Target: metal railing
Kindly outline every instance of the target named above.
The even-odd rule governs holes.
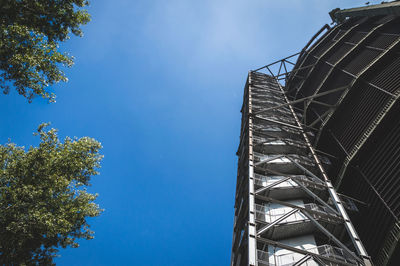
[[[292,208],[287,206],[279,205],[273,205],[269,204],[267,205],[263,205],[255,204],[255,211],[256,219],[268,223],[272,223],[284,215],[294,210]],[[306,212],[316,219],[324,218],[324,216],[326,220],[327,215],[338,217],[332,210],[324,206],[321,206],[314,203],[309,203],[298,206],[298,207],[305,210],[305,211],[309,210],[312,212]],[[291,223],[303,221],[310,221],[301,211],[293,214],[288,217],[282,221],[277,224],[279,225]]]
[[[289,176],[281,176],[275,175],[265,176],[257,174],[256,175],[255,173],[254,178],[255,185],[263,187],[270,185],[283,179],[288,177]],[[312,181],[304,175],[291,175],[290,178],[293,180],[289,180],[284,182],[283,181],[284,185],[278,185],[275,187],[283,187],[281,186],[288,187],[299,187],[297,183],[294,181],[300,182],[304,185],[308,186],[310,184],[314,182]]]
[[[293,209],[293,208],[283,206],[276,208],[271,208],[271,207],[267,205],[267,206],[256,204],[255,205],[255,209],[256,219],[268,223],[272,223],[284,215],[294,210]],[[296,212],[277,224],[285,224],[293,222],[304,221],[309,219],[305,216],[305,215],[300,212]]]
[[[257,260],[259,266],[287,266],[292,265],[301,260],[306,255],[287,250],[281,249],[279,251],[270,254],[267,252],[261,250],[257,250]],[[307,252],[312,253],[309,260],[313,261],[312,254],[316,254],[321,256],[339,261],[350,264],[356,264],[356,261],[353,259],[351,254],[340,248],[339,248],[327,244],[303,250]],[[276,254],[278,253],[286,252],[283,254]]]
[[[268,155],[257,152],[253,152],[254,158],[254,162],[257,163],[263,161],[265,161],[271,164],[293,164],[293,160],[302,165],[306,167],[315,167],[315,163],[307,156],[295,154],[291,154],[279,156],[275,155]],[[273,160],[269,160],[274,158],[275,157],[277,158]]]
[[[328,214],[332,215],[337,216],[336,213],[333,212],[332,209],[326,208],[328,207],[318,205],[314,203],[307,203],[309,204],[304,204],[305,209],[311,210],[317,212],[319,212],[323,214]]]

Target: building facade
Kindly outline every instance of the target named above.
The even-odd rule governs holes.
[[[250,72],[244,89],[240,142],[237,154],[239,158],[235,202],[235,216],[232,247],[231,265],[399,265],[400,207],[400,89],[400,3],[394,2],[347,10],[332,10],[331,17],[337,23],[332,27],[326,25],[315,35],[301,52]]]

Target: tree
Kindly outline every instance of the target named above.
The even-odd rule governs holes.
[[[90,22],[90,16],[86,10],[82,9],[90,3],[86,0],[2,0],[0,6],[0,87],[5,94],[9,93],[11,87],[15,87],[19,94],[23,95],[31,102],[36,95],[47,99],[51,102],[55,100],[55,94],[51,91],[50,86],[61,81],[67,81],[65,74],[60,70],[59,66],[73,66],[73,57],[59,51],[59,43],[67,40],[71,31],[74,35],[83,36],[80,26]]]
[[[48,124],[40,125],[36,134],[40,137],[40,144],[36,147],[31,147],[27,150],[12,143],[0,146],[0,265],[17,265],[52,264],[52,260],[56,256],[57,248],[78,247],[77,239],[93,239],[93,233],[89,228],[86,218],[98,216],[102,211],[94,201],[98,195],[89,193],[86,189],[90,184],[91,177],[98,174],[97,169],[103,156],[98,153],[102,145],[95,140],[87,137],[73,139],[66,137],[63,143],[58,138],[56,129],[45,130]]]

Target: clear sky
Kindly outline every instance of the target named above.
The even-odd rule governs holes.
[[[66,71],[70,82],[56,86],[57,102],[51,105],[39,98],[30,104],[16,93],[0,96],[1,121],[0,142],[5,144],[9,138],[19,145],[35,145],[39,142],[32,134],[40,123],[51,121],[53,127],[58,128],[61,136],[91,136],[102,142],[104,158],[100,176],[93,178],[90,190],[100,194],[97,201],[105,211],[101,216],[90,221],[95,234],[95,240],[81,241],[80,248],[61,250],[58,265],[229,265],[232,234],[237,159],[235,153],[239,142],[240,112],[243,88],[248,71],[280,58],[298,52],[325,23],[331,23],[327,12],[336,7],[346,8],[361,5],[368,1],[346,0],[210,0],[194,1],[172,0],[92,0],[89,10],[92,15],[92,22],[84,27],[85,37],[72,38],[63,47],[76,57],[74,67]]]

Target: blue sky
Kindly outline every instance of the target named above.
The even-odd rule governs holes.
[[[0,109],[3,114],[0,142],[5,144],[9,138],[19,145],[35,145],[39,142],[32,134],[40,123],[51,121],[53,127],[58,128],[61,136],[91,136],[102,142],[104,158],[100,176],[93,177],[91,190],[100,194],[97,201],[105,211],[101,216],[90,221],[95,234],[95,240],[81,242],[79,248],[62,250],[56,262],[60,265],[229,265],[236,177],[236,151],[239,140],[240,110],[244,83],[249,70],[299,51],[317,30],[330,21],[328,12],[335,7],[345,8],[362,5],[367,1],[329,0],[234,0],[230,1],[212,0],[194,1],[172,0],[145,0],[141,1],[123,0],[92,0],[89,10],[92,15],[92,22],[84,27],[85,37],[72,38],[62,47],[76,57],[74,68],[66,70],[70,82],[56,85],[57,103],[51,104],[37,97],[31,104],[15,93],[0,97]]]

